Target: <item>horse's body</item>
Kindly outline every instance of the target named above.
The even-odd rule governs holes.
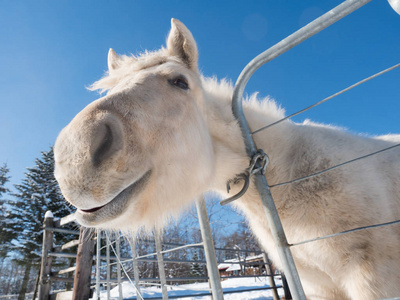
[[[197,48],[191,34],[182,23],[173,19],[166,49],[136,57],[119,57],[111,49],[109,55],[109,75],[94,84],[93,88],[108,91],[106,96],[92,103],[76,116],[60,135],[55,146],[56,176],[66,199],[78,208],[77,218],[83,225],[106,228],[137,228],[144,225],[160,227],[165,219],[208,190],[218,190],[226,197],[226,182],[246,169],[249,163],[240,129],[231,112],[232,87],[227,83],[200,77],[197,68]],[[271,189],[278,210],[289,242],[293,243],[362,226],[392,221],[400,219],[400,151],[395,149],[333,170],[303,181]],[[400,296],[400,226],[394,225],[377,229],[371,229],[294,247],[293,254],[308,299],[350,299],[365,300]],[[304,176],[398,143],[400,138],[394,135],[375,138],[355,136],[333,127],[306,122],[301,125],[286,121],[254,135],[257,146],[265,151],[270,159],[266,174],[268,182],[272,185]],[[253,231],[276,264],[280,264],[257,192],[252,184],[247,193],[234,204],[246,214]],[[284,113],[272,100],[258,101],[254,95],[244,103],[244,109],[250,128],[254,130],[282,118]],[[231,193],[237,192],[241,188],[235,185]]]

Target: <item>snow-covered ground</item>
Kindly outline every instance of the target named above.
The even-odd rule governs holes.
[[[258,300],[272,300],[272,291],[264,289],[252,291],[236,293],[226,293],[232,291],[236,291],[247,290],[255,288],[267,288],[269,285],[266,277],[261,277],[257,278],[233,278],[222,281],[222,286],[224,293],[224,299],[229,300],[247,300],[251,299]],[[204,296],[199,295],[209,292],[209,288],[208,283],[193,283],[195,284],[190,284],[175,286],[168,286],[168,295],[172,298],[173,296],[198,295],[200,296],[189,296],[178,299],[193,300],[203,300],[210,299],[210,295]],[[161,289],[157,287],[141,287],[141,294],[144,299],[149,298],[161,298],[162,296]],[[124,299],[142,299],[137,297],[136,290],[129,282],[125,282],[122,284],[123,296]],[[119,294],[117,286],[111,290],[111,295],[112,299],[118,299]],[[107,299],[107,291],[101,291],[101,299]],[[277,286],[281,286],[281,280],[278,278],[275,279]],[[278,292],[281,297],[283,296],[283,289],[279,287]]]

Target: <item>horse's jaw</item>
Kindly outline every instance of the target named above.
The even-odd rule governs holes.
[[[76,213],[76,217],[79,223],[85,226],[89,227],[104,226],[105,222],[116,219],[127,211],[128,206],[133,206],[135,202],[150,181],[152,171],[150,169],[141,177],[128,186],[119,193],[107,203],[103,205],[98,207],[94,207],[90,209],[78,209]]]

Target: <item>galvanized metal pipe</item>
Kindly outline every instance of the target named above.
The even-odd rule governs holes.
[[[135,286],[138,294],[139,292],[140,294],[140,288],[139,281],[140,281],[138,264],[136,246],[136,242],[134,237],[130,237],[129,242],[131,247],[133,266],[134,274]]]
[[[110,284],[111,274],[110,257],[110,240],[106,238],[106,269],[107,287],[107,300],[110,300]]]
[[[260,254],[264,251],[258,250],[260,251],[254,250],[247,250],[243,249],[241,250],[230,248],[219,248],[215,247],[215,250],[230,251],[239,252],[237,251],[244,252],[248,252],[253,253]],[[167,242],[163,242],[162,245],[169,246],[187,246],[183,244],[182,244]],[[141,239],[140,242],[143,243],[147,243],[154,244],[154,241],[152,240]],[[202,245],[196,246],[196,244],[189,244],[189,246],[194,248],[198,248],[202,249],[203,247]]]
[[[209,278],[211,284],[212,294],[214,300],[223,300],[223,292],[221,284],[217,261],[215,251],[209,220],[205,203],[204,198],[202,197],[196,201],[196,206],[201,232],[202,237],[204,245],[204,249],[207,263],[207,270]]]
[[[117,272],[118,286],[119,296],[119,300],[123,300],[123,294],[121,276],[121,264],[120,259],[119,262],[117,265]],[[114,234],[114,235],[116,239],[116,256],[119,258],[121,257],[120,248],[120,237],[118,234]]]
[[[210,278],[207,276],[202,276],[200,277],[182,277],[166,278],[167,283],[168,282],[185,281],[192,281],[207,280]],[[271,275],[245,275],[243,276],[221,276],[221,279],[244,278],[260,278],[271,277]],[[150,282],[158,282],[161,280],[158,278],[140,278],[140,282],[145,282],[142,284],[146,285],[150,285]],[[124,278],[123,277],[122,282],[130,282],[129,278]],[[111,284],[112,283],[117,283],[117,279],[112,278],[114,279],[110,279]],[[161,284],[155,283],[151,283],[151,285],[158,286],[162,287],[161,286]],[[105,279],[101,279],[100,281],[101,283],[105,283],[108,281]],[[272,287],[263,287],[263,289],[272,289]],[[274,275],[274,277],[279,277],[282,275]],[[277,288],[281,288],[283,286],[277,286]],[[142,299],[140,296],[140,294],[138,299]],[[170,297],[175,299],[175,296]],[[67,279],[69,278],[64,278]],[[146,299],[148,298],[143,298]]]
[[[101,263],[100,256],[101,236],[101,230],[97,228],[96,250],[96,300],[100,300],[100,261]]]
[[[243,70],[237,80],[233,94],[232,105],[232,110],[240,125],[246,146],[246,150],[249,157],[253,157],[257,151],[255,144],[252,138],[250,130],[243,111],[242,100],[245,87],[250,78],[258,68],[314,35],[372,0],[347,0],[278,43],[262,53],[252,60]],[[293,297],[296,300],[305,299],[305,295],[300,280],[281,222],[266,180],[264,175],[258,174],[254,176],[254,181],[260,195],[269,226],[273,236]]]
[[[160,252],[163,254],[179,250],[183,249],[188,248],[194,247],[203,248],[203,243],[198,243],[194,244],[190,244],[182,246],[177,247],[175,248],[162,251]],[[152,253],[136,257],[136,259],[140,259],[148,257],[157,255],[157,252],[153,252],[155,253]],[[163,242],[162,244],[164,244]]]
[[[264,263],[265,265],[265,269],[266,275],[272,275],[267,277],[269,282],[269,285],[272,290],[273,300],[279,300],[279,296],[277,290],[276,284],[274,278],[273,269],[270,262],[268,255],[264,252],[262,254]]]
[[[162,295],[162,299],[164,300],[168,300],[168,296],[166,284],[166,279],[164,262],[163,258],[161,241],[161,237],[158,230],[154,228],[154,233],[156,250],[158,265],[160,282],[161,282]]]
[[[400,15],[400,0],[388,0],[389,3],[395,12]]]

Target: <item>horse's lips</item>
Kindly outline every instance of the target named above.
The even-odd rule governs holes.
[[[96,211],[102,208],[108,204],[112,201],[114,201],[115,198],[108,203],[102,206],[93,208],[91,209],[83,210],[85,209],[81,209],[79,210],[85,213],[91,213]],[[122,191],[123,192],[126,190]]]
[[[149,170],[140,178],[122,191],[114,198],[106,204],[101,206],[90,209],[78,209],[78,213],[82,216],[84,221],[91,223],[96,223],[96,221],[101,221],[97,219],[111,219],[121,214],[124,210],[129,199],[134,195],[139,193],[144,187],[148,181],[151,174],[151,170]]]

